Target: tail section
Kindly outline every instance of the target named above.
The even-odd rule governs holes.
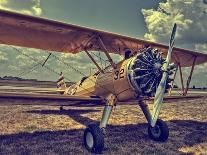
[[[60,94],[64,94],[64,92],[65,92],[67,88],[64,78],[63,74],[61,71],[59,79],[57,81],[57,90]]]

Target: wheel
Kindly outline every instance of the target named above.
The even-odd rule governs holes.
[[[104,147],[104,136],[102,131],[98,125],[92,124],[90,125],[85,129],[84,134],[84,145],[87,150],[93,153],[101,153]]]
[[[163,121],[160,119],[158,119],[155,126],[153,128],[150,124],[148,128],[148,133],[150,138],[156,141],[165,142],[168,138],[169,134],[169,130],[167,124]]]

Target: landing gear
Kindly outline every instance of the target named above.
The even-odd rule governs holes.
[[[113,106],[107,105],[106,105],[103,111],[103,114],[101,119],[100,124],[99,126],[94,124],[90,125],[85,129],[84,134],[84,145],[89,152],[96,153],[101,153],[104,147],[104,129],[106,126],[108,122],[110,115],[112,111]]]
[[[59,110],[61,111],[65,111],[64,110],[63,106],[60,106]]]
[[[169,130],[167,124],[163,121],[160,119],[158,119],[154,127],[153,128],[150,124],[148,128],[148,133],[150,138],[156,141],[165,142],[168,138],[169,134]]]
[[[98,125],[92,124],[90,125],[85,129],[84,134],[84,145],[89,152],[96,153],[101,153],[104,147],[104,136],[102,130]]]
[[[145,104],[141,98],[138,103],[142,110],[147,120],[149,125],[148,128],[148,134],[150,138],[156,141],[164,142],[168,139],[169,135],[169,131],[168,127],[166,123],[160,119],[157,119],[155,126],[153,127],[149,124],[151,124],[151,118],[152,118],[149,108],[147,104]]]

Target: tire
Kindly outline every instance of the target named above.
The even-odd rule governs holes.
[[[169,135],[169,131],[168,127],[166,123],[160,119],[158,119],[155,126],[153,127],[150,125],[149,124],[148,130],[148,134],[150,138],[156,141],[164,142],[168,139]]]
[[[101,153],[103,151],[104,145],[104,136],[102,131],[98,125],[92,124],[91,125],[87,125],[89,126],[85,129],[84,134],[84,145],[86,149],[90,152],[95,153]]]

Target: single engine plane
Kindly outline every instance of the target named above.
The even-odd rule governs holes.
[[[62,22],[6,11],[0,10],[0,43],[2,44],[33,48],[51,51],[75,54],[79,52],[85,52],[97,68],[97,72],[87,77],[83,77],[82,80],[67,88],[62,73],[58,83],[58,92],[62,95],[68,96],[68,100],[77,101],[82,101],[86,100],[88,103],[96,98],[100,99],[100,102],[105,104],[100,124],[92,124],[86,127],[84,134],[84,144],[87,150],[91,152],[98,153],[102,152],[104,145],[104,133],[113,108],[119,102],[125,102],[136,101],[141,108],[148,123],[148,133],[150,138],[156,141],[167,141],[169,134],[169,130],[167,124],[162,120],[159,117],[164,95],[169,90],[174,79],[172,76],[178,68],[185,67],[192,67],[186,89],[183,88],[183,93],[187,93],[193,71],[195,65],[201,64],[207,62],[207,55],[193,51],[175,47],[173,48],[178,25],[174,24],[168,45],[161,44],[117,34],[88,28]],[[110,64],[107,68],[102,69],[90,53],[94,51],[104,52]],[[143,101],[145,97],[154,97],[153,109],[151,111],[147,104]],[[112,60],[110,53],[123,55],[124,59],[117,63]]]

